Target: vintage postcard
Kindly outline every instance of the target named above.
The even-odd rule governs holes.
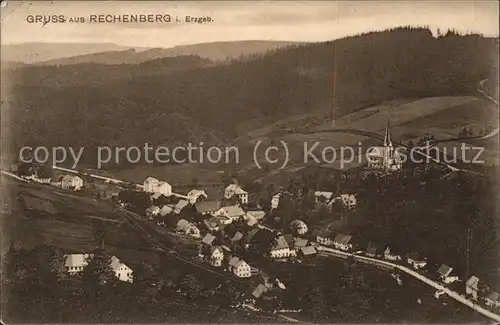
[[[398,324],[419,323],[492,324],[500,322],[499,93],[499,3],[495,1],[1,1],[1,321],[6,324],[201,324],[298,323],[311,324]]]

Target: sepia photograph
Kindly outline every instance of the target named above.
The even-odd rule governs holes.
[[[1,1],[1,129],[0,148],[1,256],[0,321],[9,324],[500,324],[500,261],[499,2],[494,0],[370,1]]]

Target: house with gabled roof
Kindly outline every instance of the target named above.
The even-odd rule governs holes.
[[[173,212],[173,208],[169,207],[171,206],[165,205],[159,210],[158,214],[161,216],[165,216]]]
[[[143,189],[145,192],[154,193],[160,193],[166,196],[168,196],[172,195],[172,186],[168,183],[163,181],[159,181],[159,180],[153,177],[147,177],[143,184]]]
[[[212,266],[217,267],[221,267],[223,259],[224,259],[224,252],[221,246],[212,246],[210,249],[210,253],[209,264]]]
[[[200,190],[194,189],[190,191],[187,194],[188,201],[192,204],[194,204],[198,202],[200,199],[200,201],[208,198],[208,196],[205,190]]]
[[[242,189],[240,185],[234,184],[230,184],[225,188],[224,193],[224,198],[226,199],[230,199],[235,196],[238,200],[240,202],[243,204],[247,204],[248,202],[248,192]]]
[[[297,255],[296,254],[295,250],[291,249],[287,241],[283,235],[277,237],[275,246],[273,245],[270,251],[270,256],[273,258],[285,258],[293,256]]]
[[[304,235],[308,232],[308,228],[306,223],[304,221],[296,219],[297,220],[293,220],[290,224],[291,229],[292,227],[292,231],[298,235]]]
[[[301,247],[299,251],[299,255],[303,257],[310,257],[315,256],[317,252],[315,248],[312,246],[304,246],[306,247]]]
[[[182,210],[183,209],[189,204],[189,201],[182,199],[180,200],[179,200],[175,206],[174,211],[175,213],[179,214]]]
[[[315,191],[314,194],[316,202],[317,203],[327,203],[331,201],[334,196],[334,194],[333,192],[325,191]]]
[[[397,261],[401,260],[401,256],[396,254],[393,252],[391,250],[389,246],[388,245],[384,251],[384,259],[391,261]]]
[[[195,225],[188,221],[184,219],[180,219],[177,224],[176,229],[177,231],[186,235],[189,235],[193,237],[198,238],[200,237],[200,232],[198,228]]]
[[[230,272],[241,278],[247,278],[251,277],[251,268],[249,264],[248,264],[243,260],[235,256],[234,256],[229,260],[228,267]]]
[[[336,249],[338,249],[346,251],[352,249],[351,236],[346,234],[345,234],[340,233],[336,235],[333,241],[333,245],[334,245]]]
[[[202,242],[202,244],[209,246],[211,246],[213,245],[216,238],[215,236],[210,233],[208,233],[203,237]]]
[[[322,245],[331,246],[335,245],[334,244],[334,233],[328,229],[322,228],[316,232],[316,242]]]
[[[254,290],[252,293],[252,297],[253,296],[257,299],[261,297],[262,295],[268,291],[268,289],[265,285],[261,284],[258,284],[258,285]]]
[[[427,264],[427,259],[422,257],[417,253],[416,252],[412,252],[408,255],[407,260],[408,264],[410,264],[416,270],[424,268]]]
[[[114,272],[116,277],[121,281],[133,283],[133,272],[131,268],[122,262],[115,256],[113,255],[111,258],[111,262],[110,264],[111,268]]]
[[[441,264],[437,271],[439,278],[445,283],[450,283],[454,282],[458,280],[458,277],[456,276],[451,276],[451,274],[453,270],[453,268],[445,264]]]
[[[211,200],[207,201],[204,201],[195,203],[195,207],[198,213],[199,213],[203,215],[209,215],[217,212],[221,207],[221,201],[219,200]]]
[[[479,285],[478,287],[479,282],[479,278],[475,276],[472,276],[467,280],[466,285],[466,294],[471,296],[473,300],[477,300],[478,299]]]
[[[494,291],[490,291],[485,297],[485,301],[486,305],[490,307],[499,308],[500,306],[500,295],[498,292]]]
[[[67,254],[69,255],[65,255],[66,259],[65,262],[65,266],[67,271],[70,275],[74,275],[79,273],[83,271],[83,269],[87,266],[90,259],[93,258],[93,254]]]
[[[230,223],[240,218],[244,218],[246,214],[242,208],[240,206],[236,205],[231,205],[233,206],[226,206],[219,209],[215,214],[216,216],[220,216],[228,218],[230,221]]]

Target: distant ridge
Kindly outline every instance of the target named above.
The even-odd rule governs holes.
[[[7,45],[2,51],[3,60],[41,65],[68,65],[86,63],[115,64],[135,64],[157,59],[168,57],[196,55],[202,58],[214,61],[223,61],[263,53],[278,48],[300,43],[281,41],[265,41],[255,40],[253,41],[244,41],[224,42],[204,43],[180,46],[169,48],[129,48],[111,44],[91,44],[87,49],[87,44],[67,44],[71,49],[65,49],[66,44],[43,44],[36,43],[13,45]]]

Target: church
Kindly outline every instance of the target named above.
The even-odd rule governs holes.
[[[372,169],[377,170],[389,172],[398,171],[402,169],[403,161],[403,157],[399,151],[394,148],[392,143],[390,131],[389,119],[385,130],[384,143],[384,147],[372,147],[367,151],[366,155],[368,162],[368,167]]]

